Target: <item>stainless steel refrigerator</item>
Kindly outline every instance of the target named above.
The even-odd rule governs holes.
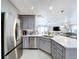
[[[5,30],[6,27],[5,26],[6,20],[5,22],[6,18],[5,18],[7,15],[7,13],[3,12],[1,12],[1,33],[2,39],[1,37],[1,42],[2,46],[1,44],[2,55],[2,59],[20,59],[20,58],[22,55],[22,44],[23,46],[22,41],[23,43],[21,36],[18,40],[17,36],[18,38],[18,28],[20,28],[20,25],[17,23],[15,23],[15,30],[14,35],[15,33],[15,39],[14,36],[9,35],[11,36],[6,36],[6,39],[5,36],[6,33]],[[9,22],[8,21],[8,23],[9,23]],[[19,25],[19,26],[18,27],[18,25]],[[8,28],[8,27],[7,26],[7,28]],[[7,34],[8,34],[8,33],[7,32]]]

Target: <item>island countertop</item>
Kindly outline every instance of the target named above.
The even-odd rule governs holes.
[[[78,40],[67,37],[57,35],[57,36],[52,37],[54,38],[50,38],[55,41],[61,45],[67,48],[77,48],[77,41]]]

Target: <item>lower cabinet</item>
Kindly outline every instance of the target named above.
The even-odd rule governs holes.
[[[23,44],[23,48],[38,48],[46,52],[47,52],[53,56],[53,58],[51,59],[78,59],[76,58],[77,56],[76,57],[77,49],[72,49],[74,48],[69,49],[61,45],[55,41],[51,39],[43,37],[31,37],[29,38],[24,38]]]
[[[56,50],[52,48],[52,53],[53,59],[58,59],[56,57],[57,55]]]
[[[52,41],[52,53],[53,59],[63,59],[64,54],[63,51],[64,53],[63,47],[59,47],[61,46],[59,45],[55,42]],[[61,49],[60,50],[60,48],[61,48]]]
[[[43,38],[39,38],[39,48],[49,53],[51,53],[51,40],[49,39]]]
[[[57,59],[63,59],[63,56],[58,53],[57,54]]]
[[[23,37],[23,48],[29,48],[29,41],[27,37]]]

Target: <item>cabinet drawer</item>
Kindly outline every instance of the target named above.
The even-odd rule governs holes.
[[[58,49],[54,46],[53,48],[52,46],[52,52],[54,49],[54,51],[59,53],[59,54],[63,55],[63,52],[62,51]]]
[[[56,46],[54,47],[62,51],[63,53],[63,47],[59,44],[54,41],[52,41],[52,45]]]
[[[63,55],[63,47],[52,41],[52,51],[54,48],[55,52],[56,52],[60,54],[61,55]],[[53,45],[53,43],[54,43],[54,44]]]
[[[52,55],[54,56],[56,54],[56,50],[52,48]]]
[[[63,52],[58,49],[57,52],[59,54],[62,56],[63,56]]]
[[[63,56],[61,54],[57,53],[55,54],[57,54],[56,57],[58,59],[63,59]]]
[[[63,51],[62,51],[55,47],[53,47],[51,48],[56,50],[56,52],[57,52],[62,55],[63,55]]]
[[[63,59],[63,54],[58,51],[57,50],[52,48],[52,53],[53,59]]]
[[[58,48],[59,49],[62,51],[63,51],[63,48],[60,44],[56,43],[56,45]]]

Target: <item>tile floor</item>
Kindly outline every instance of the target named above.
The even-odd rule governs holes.
[[[39,50],[23,50],[23,54],[21,58],[22,59],[52,59],[51,56],[50,56],[47,54]]]

